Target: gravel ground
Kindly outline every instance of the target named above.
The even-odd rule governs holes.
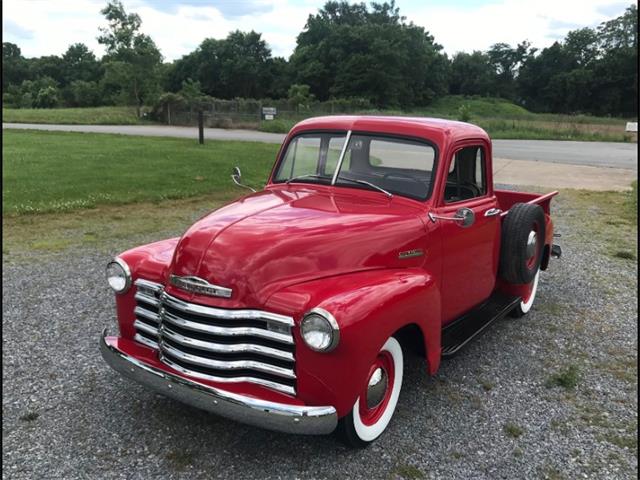
[[[103,326],[115,327],[113,298],[102,276],[110,252],[85,251],[28,260],[3,259],[3,478],[37,478],[328,478],[409,479],[432,478],[462,479],[507,478],[637,478],[637,273],[635,261],[611,258],[600,253],[602,247],[591,242],[588,232],[568,228],[571,206],[560,198],[554,213],[564,253],[541,278],[538,297],[531,313],[521,320],[502,320],[455,358],[444,363],[436,377],[427,378],[418,359],[410,359],[396,415],[385,434],[365,451],[348,450],[333,437],[298,437],[264,431],[224,420],[151,393],[111,371],[99,356],[98,339]]]

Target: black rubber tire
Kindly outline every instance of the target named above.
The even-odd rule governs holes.
[[[336,431],[339,439],[347,446],[356,449],[363,449],[369,446],[373,442],[364,441],[358,437],[353,427],[353,413],[350,411],[346,416],[339,419]]]
[[[546,225],[544,212],[540,206],[523,203],[517,203],[510,208],[505,218],[502,227],[499,275],[502,279],[511,284],[527,284],[532,282],[540,266],[544,250]],[[536,256],[533,265],[528,266],[527,245],[529,234],[535,228],[537,232]]]

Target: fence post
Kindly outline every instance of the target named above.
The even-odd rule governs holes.
[[[204,119],[203,110],[199,108],[198,113],[198,122],[199,140],[199,144],[204,144]]]

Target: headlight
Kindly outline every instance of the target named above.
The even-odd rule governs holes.
[[[339,327],[334,317],[328,312],[320,308],[314,308],[305,315],[301,323],[301,335],[305,342],[312,350],[324,352],[328,352],[334,349],[338,345],[340,336],[339,333]]]
[[[131,275],[130,270],[127,264],[119,258],[116,258],[108,264],[106,268],[106,275],[109,285],[116,293],[121,294],[127,291],[131,285]]]

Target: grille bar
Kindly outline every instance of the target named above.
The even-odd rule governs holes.
[[[134,327],[136,330],[144,332],[154,337],[158,337],[158,330],[157,328],[140,321],[141,320],[136,319],[134,322]]]
[[[162,341],[160,345],[163,354],[168,354],[184,362],[205,367],[209,367],[220,370],[254,370],[286,378],[295,378],[295,372],[291,369],[273,366],[260,362],[248,360],[222,361],[207,358],[184,352],[166,342]]]
[[[203,373],[190,369],[184,367],[178,364],[161,354],[160,358],[162,362],[169,366],[173,369],[191,377],[215,381],[217,382],[226,383],[247,382],[262,385],[272,389],[280,391],[291,395],[295,395],[295,387],[259,378],[247,376],[234,377],[230,378],[217,376]]]
[[[144,294],[142,290],[139,290],[135,295],[134,297],[137,302],[141,302],[152,306],[156,308],[160,308],[160,303],[159,299],[154,296],[149,295],[145,293]]]
[[[146,321],[150,321],[156,324],[158,324],[160,320],[158,314],[137,305],[134,310],[135,317],[140,317]]]
[[[156,350],[160,348],[159,347],[158,343],[138,333],[137,332],[134,336],[134,340]]]
[[[203,316],[215,319],[240,319],[263,320],[281,324],[290,327],[294,325],[293,318],[268,312],[256,310],[227,310],[188,303],[171,296],[164,292],[161,296],[162,303],[168,306],[179,310],[185,313]]]
[[[168,338],[174,342],[190,347],[197,348],[211,352],[222,353],[239,353],[246,352],[253,353],[284,360],[294,361],[293,353],[259,345],[242,343],[238,344],[223,344],[201,340],[184,336],[172,330],[165,324],[162,328],[162,334],[164,338]]]
[[[265,311],[249,309],[222,309],[187,302],[165,293],[162,285],[138,278],[135,283],[137,290],[134,296],[136,301],[134,327],[136,332],[134,339],[145,346],[158,350],[160,360],[173,369],[193,377],[221,382],[250,382],[289,394],[295,395],[296,385],[294,342],[291,328],[294,324],[293,318]]]
[[[221,327],[202,323],[184,319],[174,315],[164,310],[162,316],[162,320],[186,329],[201,332],[224,336],[253,336],[288,344],[294,344],[293,338],[290,334],[288,335],[252,327]]]

